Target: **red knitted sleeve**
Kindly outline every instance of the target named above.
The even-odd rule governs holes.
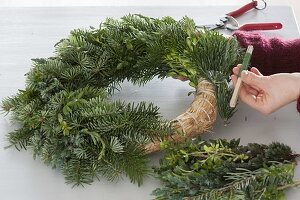
[[[300,39],[288,40],[272,37],[274,38],[269,38],[262,35],[258,33],[241,31],[236,31],[234,34],[241,46],[246,48],[250,44],[254,46],[254,49],[251,61],[251,65],[259,69],[264,75],[268,75],[278,73],[283,73],[300,72]]]
[[[278,38],[269,38],[262,35],[258,33],[241,31],[236,31],[233,35],[236,37],[242,47],[246,48],[249,45],[253,45],[254,49],[253,54],[251,60],[251,65],[257,68],[265,75],[269,75],[277,73],[285,73],[300,72],[300,39],[286,40]],[[297,102],[297,109],[300,114],[300,96]]]

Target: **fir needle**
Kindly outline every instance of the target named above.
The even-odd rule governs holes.
[[[234,90],[232,97],[230,101],[230,107],[235,107],[237,102],[239,92],[242,82],[241,77],[241,73],[243,70],[247,70],[252,54],[253,50],[253,46],[251,45],[250,44],[247,48],[245,56],[244,55],[242,66],[239,72],[237,82],[235,87]]]

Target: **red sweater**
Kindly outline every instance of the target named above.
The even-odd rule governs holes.
[[[238,31],[233,34],[237,39],[242,47],[246,48],[249,45],[253,45],[254,49],[253,54],[251,60],[251,65],[254,66],[260,70],[262,74],[267,75],[278,73],[285,73],[300,72],[300,39],[286,40],[278,38],[268,38],[263,36],[258,33],[250,32]],[[297,109],[300,114],[300,96],[297,102]]]

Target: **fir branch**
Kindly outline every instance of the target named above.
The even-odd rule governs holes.
[[[207,142],[199,140],[190,140],[177,144],[164,144],[167,151],[165,156],[160,162],[160,167],[155,169],[158,178],[164,183],[164,187],[158,188],[152,192],[156,199],[188,199],[211,200],[248,199],[277,199],[285,194],[279,189],[283,185],[288,185],[293,183],[292,179],[294,175],[295,165],[294,163],[295,159],[290,148],[288,146],[278,143],[273,143],[269,145],[249,144],[246,146],[239,145],[238,141],[228,141],[220,139]]]
[[[233,173],[228,173],[228,175],[224,176],[228,180],[234,180],[228,184],[224,187],[213,190],[202,194],[197,196],[183,198],[189,200],[217,199],[226,199],[228,196],[228,192],[230,197],[227,199],[233,199],[237,192],[239,194],[247,190],[251,190],[254,195],[260,199],[264,199],[262,198],[266,195],[263,193],[267,193],[270,186],[274,186],[277,187],[277,190],[282,190],[289,187],[296,186],[298,184],[289,184],[285,188],[279,185],[284,184],[291,182],[291,174],[290,167],[293,172],[294,168],[294,164],[283,164],[279,163],[271,166],[259,169],[255,171],[251,171],[243,169],[236,169],[242,171],[238,173],[237,172]],[[276,171],[280,171],[280,174],[274,173],[272,168],[276,168]]]

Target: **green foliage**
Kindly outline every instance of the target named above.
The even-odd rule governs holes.
[[[85,87],[78,90],[70,91],[63,90],[50,97],[47,104],[38,107],[30,103],[24,107],[15,107],[13,115],[14,119],[24,126],[20,129],[8,134],[8,139],[11,145],[15,145],[18,149],[30,147],[33,151],[34,157],[38,156],[47,164],[55,168],[57,167],[61,168],[66,178],[67,183],[72,183],[78,185],[85,183],[91,183],[94,179],[101,175],[113,180],[124,173],[134,182],[141,184],[143,176],[147,175],[149,172],[147,165],[148,159],[142,147],[152,140],[161,139],[165,135],[171,131],[168,125],[163,125],[158,112],[158,108],[151,104],[147,105],[145,103],[135,104],[126,104],[120,101],[110,102],[107,98],[104,90],[89,87]]]
[[[6,112],[12,112],[12,120],[18,123],[20,128],[6,135],[10,145],[20,149],[30,148],[33,152],[34,157],[39,157],[47,164],[53,167],[62,169],[68,183],[76,185],[89,184],[96,178],[103,176],[110,180],[114,180],[124,173],[134,182],[141,183],[143,176],[149,173],[147,165],[148,160],[143,149],[144,145],[153,140],[161,140],[172,131],[169,124],[160,117],[158,107],[151,104],[142,103],[136,104],[110,100],[112,92],[125,80],[141,85],[157,76],[161,78],[175,75],[186,76],[190,81],[190,85],[194,87],[197,83],[199,78],[203,77],[215,84],[217,90],[218,106],[221,117],[227,121],[235,111],[228,107],[228,97],[232,94],[227,85],[228,79],[232,66],[238,63],[242,53],[235,39],[228,40],[216,32],[207,32],[199,33],[193,21],[186,17],[179,21],[168,17],[157,19],[136,15],[128,15],[119,20],[107,19],[97,29],[92,27],[88,30],[77,29],[72,31],[68,37],[59,41],[55,46],[55,53],[54,57],[33,59],[33,67],[27,75],[26,88],[15,95],[2,100],[2,109]],[[211,167],[209,161],[206,167]]]
[[[187,32],[188,36],[186,39],[186,44],[181,44],[187,48],[177,47],[173,48],[167,56],[167,60],[171,67],[170,73],[175,76],[180,76],[188,78],[192,87],[195,87],[198,83],[199,77],[202,77],[214,84],[216,89],[217,102],[218,112],[226,124],[231,117],[232,117],[235,111],[234,109],[230,108],[228,103],[232,95],[232,90],[229,89],[228,83],[232,68],[237,63],[241,61],[241,57],[243,53],[239,46],[238,42],[234,39],[229,40],[221,35],[217,32],[206,31],[201,33],[193,32]]]
[[[273,143],[269,145],[262,145],[254,143],[245,146],[239,145],[239,140],[233,140],[229,141],[222,139],[207,141],[197,139],[195,140],[188,140],[179,144],[165,143],[166,153],[165,157],[161,159],[159,168],[154,168],[158,178],[163,182],[164,186],[153,191],[153,195],[160,200],[170,199],[174,200],[178,199],[199,200],[231,200],[260,199],[265,200],[284,199],[284,195],[283,191],[279,190],[278,186],[289,184],[293,182],[295,156],[289,147],[280,143]]]

